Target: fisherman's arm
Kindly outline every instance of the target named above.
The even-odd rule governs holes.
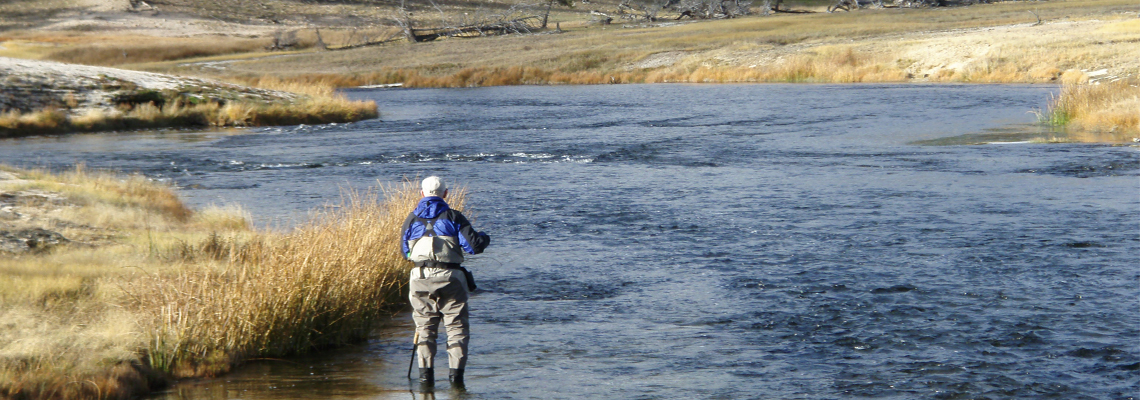
[[[409,259],[410,250],[408,247],[408,232],[412,223],[415,219],[413,214],[409,213],[402,225],[400,238],[401,236],[401,256],[405,258],[405,259]]]
[[[459,227],[458,233],[459,241],[465,252],[472,254],[478,254],[482,253],[489,243],[489,236],[484,233],[476,231],[467,219],[462,213],[455,211],[454,217],[454,221]]]

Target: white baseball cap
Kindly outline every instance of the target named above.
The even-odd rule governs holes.
[[[437,176],[429,176],[423,180],[421,185],[422,191],[425,196],[442,196],[447,189],[443,181]]]

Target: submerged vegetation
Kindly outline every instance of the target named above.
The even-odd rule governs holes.
[[[248,215],[238,207],[214,207],[203,210],[188,210],[170,187],[137,176],[125,177],[79,169],[59,174],[0,166],[0,216],[6,220],[0,235],[0,326],[0,398],[126,398],[148,392],[175,378],[213,376],[251,358],[289,355],[360,340],[398,306],[407,264],[398,254],[398,226],[418,198],[413,184],[383,189],[383,194],[348,192],[340,205],[319,211],[311,221],[286,234],[251,229]],[[22,240],[32,234],[57,240],[35,242]],[[452,203],[462,206],[461,193]]]

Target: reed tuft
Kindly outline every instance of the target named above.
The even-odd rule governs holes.
[[[1082,84],[1065,85],[1059,95],[1053,98],[1045,112],[1038,114],[1041,121],[1049,125],[1069,127],[1077,137],[1083,141],[1095,141],[1128,142],[1140,136],[1140,85],[1122,80],[1116,82],[1096,85]]]
[[[146,325],[153,327],[145,355],[151,366],[177,377],[208,376],[221,373],[248,358],[284,356],[364,340],[377,322],[401,305],[405,282],[404,275],[410,265],[398,253],[400,224],[419,199],[414,183],[408,182],[384,189],[385,201],[375,193],[347,192],[343,204],[320,211],[313,220],[284,236],[263,235],[251,238],[213,236],[190,253],[212,253],[215,258],[225,260],[225,268],[197,268],[171,276],[146,277],[132,283],[129,290],[140,299],[130,307],[145,315]],[[459,208],[464,200],[461,192],[451,202]]]
[[[399,253],[399,225],[419,199],[417,184],[410,181],[365,192],[345,191],[341,203],[320,209],[308,222],[288,233],[251,230],[248,213],[237,206],[211,207],[195,212],[183,206],[169,186],[137,176],[121,176],[79,168],[60,173],[0,166],[0,191],[16,198],[46,199],[20,202],[12,209],[22,217],[1,230],[35,228],[55,230],[71,240],[45,251],[13,255],[0,252],[0,330],[0,398],[133,398],[167,382],[169,378],[213,376],[251,358],[284,356],[361,340],[404,304],[405,274],[410,266]],[[454,190],[449,200],[457,208],[463,208],[464,191]]]

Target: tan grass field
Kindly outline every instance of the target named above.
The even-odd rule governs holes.
[[[409,87],[460,87],[533,84],[800,82],[837,83],[895,82],[1076,84],[1128,82],[1109,86],[1121,94],[1101,105],[1120,117],[1075,118],[1070,129],[1075,140],[1123,142],[1140,136],[1135,124],[1112,122],[1140,114],[1140,107],[1128,95],[1140,79],[1140,20],[1135,2],[1118,0],[1086,0],[1059,2],[1017,2],[942,9],[867,9],[846,13],[796,14],[668,24],[599,26],[568,20],[565,33],[550,35],[521,35],[480,39],[450,39],[418,44],[400,43],[345,51],[300,53],[287,56],[238,58],[221,69],[208,69],[192,62],[137,63],[134,68],[242,80],[269,74],[291,80],[326,84],[339,87],[399,83]]]
[[[128,398],[144,394],[174,378],[210,376],[222,373],[250,358],[284,356],[360,340],[399,306],[407,264],[397,254],[398,226],[419,197],[412,184],[362,193],[345,193],[343,204],[318,211],[312,221],[286,234],[251,230],[247,214],[234,206],[195,210],[186,209],[172,189],[138,176],[126,177],[78,169],[61,175],[0,166],[0,194],[17,199],[51,199],[47,201],[21,200],[3,209],[20,217],[5,223],[3,231],[36,228],[58,231],[70,241],[51,248],[17,254],[0,252],[0,393],[1,398]],[[463,203],[462,194],[451,201],[459,207]]]
[[[338,87],[400,83],[410,87],[459,87],[535,84],[796,82],[847,83],[888,82],[1032,83],[1037,84],[1133,82],[1140,78],[1140,8],[1133,0],[1093,0],[1014,2],[938,8],[864,8],[852,12],[758,15],[719,20],[672,20],[667,11],[655,22],[620,20],[610,25],[593,24],[589,11],[614,12],[616,1],[595,1],[568,9],[556,7],[552,18],[564,31],[468,39],[444,39],[423,43],[396,42],[341,51],[324,51],[315,46],[318,28],[326,45],[337,47],[399,36],[394,5],[370,0],[330,4],[269,0],[169,0],[158,2],[165,11],[152,15],[145,12],[106,14],[101,19],[69,14],[66,1],[50,0],[36,7],[56,17],[34,29],[16,28],[0,31],[0,55],[96,64],[167,73],[203,76],[238,82],[256,81],[266,77]],[[533,13],[536,9],[512,10],[514,3],[440,2],[438,8],[410,1],[418,26],[455,23],[514,12]],[[284,31],[296,37],[297,46],[290,52],[269,52],[263,47]],[[789,8],[821,12],[826,3],[790,3]],[[30,6],[0,6],[0,13],[23,10]],[[1084,128],[1108,130],[1114,128],[1086,122]]]
[[[1056,82],[1066,70],[1090,72],[1105,69],[1110,76],[1137,78],[1140,73],[1140,11],[1132,0],[1089,0],[1037,2],[1010,2],[962,7],[911,9],[861,9],[852,12],[758,15],[723,20],[619,22],[606,26],[590,24],[587,11],[615,6],[601,1],[556,12],[551,21],[560,22],[565,33],[521,35],[468,39],[447,39],[415,44],[400,42],[343,51],[322,51],[314,47],[316,30],[322,27],[326,44],[333,47],[398,36],[398,30],[390,19],[393,11],[363,0],[353,8],[346,4],[303,7],[294,2],[264,0],[265,7],[254,7],[250,1],[169,0],[166,8],[198,13],[169,19],[170,30],[133,29],[115,24],[116,18],[84,21],[94,27],[78,30],[70,25],[0,31],[0,55],[240,79],[274,76],[352,85],[402,82],[411,86],[470,86],[529,83],[705,82],[796,81],[825,82]],[[263,49],[280,31],[294,31],[300,52],[268,52]],[[186,27],[204,17],[226,14],[242,15],[249,20],[241,26]],[[419,13],[424,26],[455,13],[473,11],[454,5],[440,12]],[[283,21],[289,11],[311,14],[306,26],[290,25]],[[256,15],[272,15],[283,20],[277,29],[259,25]],[[136,19],[156,20],[141,13],[124,13]]]
[[[185,62],[140,64],[138,68],[167,72],[215,74],[219,76],[258,76],[266,74],[347,85],[403,82],[411,86],[481,86],[501,84],[688,82],[965,82],[1034,83],[1057,82],[1066,70],[1089,71],[1107,69],[1110,76],[1140,76],[1140,27],[1133,2],[1118,0],[1089,0],[1072,2],[1004,3],[945,9],[868,9],[847,13],[782,15],[642,26],[584,26],[553,35],[520,35],[479,39],[451,39],[415,44],[402,43],[338,52],[316,52],[269,58],[256,58],[230,63],[223,69],[212,69]],[[1045,23],[1038,25],[1031,11],[1041,16]]]

